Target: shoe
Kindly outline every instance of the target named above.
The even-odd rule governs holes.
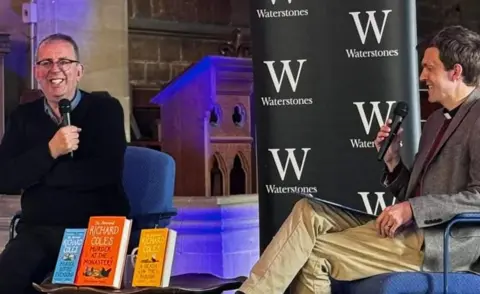
[[[235,294],[246,294],[240,291],[236,291]]]

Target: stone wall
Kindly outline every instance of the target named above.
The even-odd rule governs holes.
[[[249,18],[249,0],[185,0],[181,1],[155,0],[129,0],[130,34],[129,39],[130,65],[130,80],[132,85],[159,88],[178,74],[187,66],[205,55],[218,53],[218,45],[228,38],[228,33],[235,27],[242,27],[248,34]],[[480,32],[480,0],[417,0],[417,19],[418,35],[420,40],[446,25],[455,24],[460,24]],[[157,24],[152,23],[157,20]]]
[[[424,37],[443,27],[444,26],[456,24],[460,24],[476,31],[480,31],[480,21],[479,17],[480,11],[480,1],[476,0],[417,0],[417,19],[418,33],[419,37]]]
[[[10,1],[0,1],[0,32],[4,32],[10,34],[11,44],[11,52],[5,58],[5,93],[6,99],[5,104],[5,109],[6,117],[18,105],[20,94],[29,87],[30,73],[30,46],[29,29],[28,25],[22,22],[22,12],[21,14],[22,3],[28,1],[22,0],[12,0]]]
[[[217,53],[219,44],[230,38],[229,33],[236,27],[244,28],[248,35],[249,15],[249,0],[128,0],[128,6],[130,26],[129,45],[129,60],[130,82],[135,86],[159,88],[174,77],[191,63],[205,55]],[[29,45],[28,26],[22,23],[21,6],[27,0],[12,0],[8,1],[0,1],[0,31],[12,34],[13,43],[12,52],[6,58],[6,90],[7,95],[6,110],[7,114],[17,106],[19,97],[24,90],[29,88]],[[421,38],[446,25],[459,23],[480,32],[480,0],[417,0],[418,35]]]
[[[248,0],[186,0],[182,1],[154,0],[129,0],[129,25],[130,81],[133,86],[160,88],[192,63],[206,55],[217,54],[219,45],[231,39],[230,35],[234,28],[245,28],[244,33],[248,34],[249,13]]]

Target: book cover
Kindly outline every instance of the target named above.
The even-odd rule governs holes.
[[[85,238],[86,233],[86,229],[73,229],[67,228],[64,233],[52,280],[52,284],[74,284],[75,282],[77,269]]]
[[[175,250],[177,233],[173,230],[165,228],[158,228],[154,229],[143,229],[141,232],[139,244],[136,258],[132,283],[132,286],[137,287],[168,287],[169,285]]]
[[[109,287],[120,290],[127,252],[131,229],[131,220],[124,217],[97,216],[90,218],[80,262],[77,273],[77,280],[75,284],[78,286],[98,286]]]

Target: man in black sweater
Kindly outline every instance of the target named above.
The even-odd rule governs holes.
[[[0,255],[0,294],[9,294],[36,293],[32,287],[32,282],[41,282],[54,268],[65,228],[78,228],[87,227],[89,216],[100,215],[128,216],[130,207],[122,186],[123,159],[126,146],[123,111],[121,105],[116,99],[93,95],[78,89],[78,83],[83,73],[83,67],[79,61],[78,46],[70,36],[55,34],[44,39],[38,47],[35,74],[45,97],[30,103],[19,106],[10,116],[0,148],[0,192],[16,190],[22,190],[21,206],[22,210],[22,218],[17,227],[17,236],[9,241],[4,250]],[[71,125],[64,127],[57,103],[63,98],[71,100]]]

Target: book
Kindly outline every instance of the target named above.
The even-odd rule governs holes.
[[[338,203],[335,203],[331,201],[324,200],[317,196],[312,195],[314,194],[304,193],[299,193],[302,197],[307,198],[314,202],[320,202],[324,203],[341,208],[347,210],[351,211],[365,215],[372,216],[370,213],[360,210],[345,206]],[[296,195],[297,197],[297,194],[293,194]]]
[[[85,286],[106,287],[116,289],[121,288],[125,263],[131,230],[132,221],[125,217],[105,216],[90,217],[85,240],[77,272],[77,279],[75,284],[78,286]]]
[[[52,280],[52,284],[75,284],[77,269],[79,262],[85,238],[86,233],[86,229],[74,229],[68,228],[65,229],[54,272]]]
[[[168,287],[170,282],[177,237],[177,232],[173,230],[165,228],[156,228],[154,229],[142,229],[140,236],[139,245],[137,251],[132,286],[137,287]]]

